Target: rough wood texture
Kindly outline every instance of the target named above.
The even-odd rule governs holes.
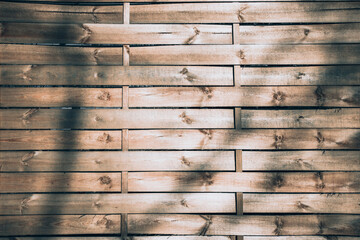
[[[64,171],[152,171],[235,171],[234,151],[153,151],[139,152],[105,151],[76,152],[58,151],[8,151],[0,153],[0,171],[5,172],[19,172]]]
[[[5,129],[60,129],[64,128],[81,129],[116,129],[129,128],[133,129],[160,128],[234,128],[233,109],[129,109],[65,109],[0,109],[0,120],[1,118],[0,128]],[[30,116],[24,119],[25,114],[32,111],[33,112]]]
[[[360,193],[360,172],[354,172],[282,172],[270,173],[242,172],[238,173],[210,172],[205,172],[201,173],[197,172],[186,173],[176,172],[131,172],[128,176],[129,192],[223,192],[279,192],[334,193]]]
[[[53,173],[1,173],[0,178],[1,182],[0,187],[0,193],[6,193],[31,192],[121,192],[121,173]],[[31,199],[27,199],[21,204],[25,205],[21,208],[26,208],[27,204]],[[54,198],[58,198],[55,195]]]

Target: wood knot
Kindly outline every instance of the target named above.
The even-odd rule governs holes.
[[[205,173],[201,173],[201,179],[203,183],[203,185],[212,185],[214,182],[212,174],[208,172],[203,172]]]
[[[323,88],[322,90],[321,86],[318,86],[315,91],[316,99],[317,101],[317,105],[322,106],[324,104],[325,100],[325,94],[323,92]]]
[[[97,116],[96,115],[94,119],[96,122],[104,120],[100,117],[98,116]]]
[[[199,87],[199,88],[203,94],[207,95],[207,97],[208,99],[212,98],[212,89],[208,87]]]
[[[180,72],[181,74],[185,74],[188,73],[188,69],[184,67]]]
[[[323,178],[323,173],[321,172],[317,172],[314,174],[316,183],[315,184],[316,189],[321,190],[325,188],[325,184]]]
[[[274,137],[274,145],[275,149],[281,149],[281,148],[284,143],[285,137],[283,135],[279,135],[275,134]]]
[[[186,199],[182,199],[180,202],[181,205],[188,208],[190,207],[188,205]]]
[[[244,7],[238,10],[237,15],[237,17],[240,23],[241,23],[245,22],[245,18],[244,17],[245,13],[243,12],[249,7],[247,6]]]
[[[190,167],[191,163],[191,162],[186,159],[185,156],[182,156],[181,161],[181,163],[189,167]]]
[[[284,92],[280,91],[275,91],[277,92],[273,92],[273,100],[277,105],[285,101],[285,100],[287,96]]]
[[[130,55],[130,46],[128,45],[124,45],[124,47],[126,51],[126,53]]]
[[[239,58],[241,59],[245,59],[246,55],[245,57],[245,52],[242,50],[240,50],[239,53]]]
[[[83,24],[82,26],[81,26],[84,33],[80,40],[80,43],[84,44],[87,43],[91,36],[92,32],[89,27]]]
[[[304,116],[300,115],[296,118],[296,122],[300,122],[303,118],[304,120]]]
[[[103,133],[103,135],[99,136],[97,139],[97,141],[107,143],[111,142],[112,140],[111,136],[107,133]]]
[[[284,223],[282,219],[278,216],[275,219],[275,223],[276,229],[275,227],[274,234],[277,235],[281,235],[284,225]]]
[[[110,225],[114,225],[113,224],[112,220],[106,218],[106,216],[104,216],[104,217],[96,222],[97,225],[103,225],[108,229],[112,226]]]
[[[306,74],[302,72],[298,72],[297,76],[296,77],[297,80],[299,80],[303,79],[304,76],[306,76]]]
[[[184,75],[186,80],[190,81],[188,82],[192,82],[196,79],[196,75],[189,72],[187,68],[183,68],[180,72],[180,74]]]
[[[106,185],[107,185],[111,184],[112,181],[110,177],[108,176],[103,176],[99,178],[101,184]]]
[[[325,139],[323,135],[322,135],[320,131],[318,131],[317,134],[317,136],[315,137],[318,142],[318,146],[321,147],[322,147],[325,141]]]
[[[32,195],[31,195],[27,197],[22,200],[19,207],[20,214],[23,214],[23,211],[28,208],[28,204],[31,200],[32,199]]]
[[[270,183],[273,189],[274,188],[280,188],[284,186],[285,185],[285,181],[284,176],[279,173],[277,173],[273,175],[272,176]]]
[[[94,72],[94,77],[95,79],[100,78],[104,78],[105,76],[106,75],[102,72]]]
[[[208,139],[212,139],[212,131],[209,129],[199,129],[199,131],[205,135]]]
[[[301,201],[297,201],[296,203],[296,207],[301,210],[310,210],[311,209],[310,206],[309,206],[305,204],[301,203]]]
[[[96,15],[96,10],[98,9],[95,5],[92,9],[91,14],[92,12],[92,19],[94,23],[98,23],[98,19]]]
[[[28,166],[28,161],[33,158],[36,154],[36,152],[34,151],[27,153],[22,157],[20,162],[21,162],[22,165],[27,166]]]
[[[186,40],[185,44],[191,44],[195,41],[196,37],[200,34],[200,30],[198,30],[195,26],[193,29],[195,34],[187,40]]]
[[[206,221],[204,226],[201,230],[199,234],[201,236],[205,236],[210,226],[213,222],[212,221],[212,216],[208,216],[200,215],[200,217],[204,219]]]
[[[34,68],[38,66],[36,65],[28,65],[26,69],[24,70],[22,74],[22,78],[26,81],[30,81],[34,80],[29,76],[29,74],[33,68],[34,70]]]
[[[109,92],[107,91],[102,91],[100,95],[97,97],[99,100],[108,101],[111,99],[111,96]]]
[[[309,35],[310,31],[310,29],[305,28],[304,31],[304,35],[307,36]]]
[[[39,109],[30,109],[28,110],[24,113],[23,114],[21,118],[23,123],[24,124],[28,124],[30,119],[33,115],[39,111]]]
[[[181,121],[187,124],[192,124],[192,120],[187,116],[185,112],[184,112],[178,116],[183,120]]]
[[[94,207],[96,208],[100,208],[101,206],[101,205],[100,201],[95,201],[93,204]]]

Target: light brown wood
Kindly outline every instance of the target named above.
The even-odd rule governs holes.
[[[47,216],[1,216],[0,219],[0,235],[4,236],[11,235],[58,235],[81,234],[119,234],[121,224],[120,215],[49,215]]]
[[[360,213],[360,194],[243,194],[244,202],[244,212],[247,213],[333,213],[356,214]]]
[[[0,178],[1,182],[0,187],[0,193],[6,193],[31,192],[121,192],[121,173],[57,173],[53,172],[51,173],[1,173]],[[26,209],[26,198],[24,203]],[[58,198],[55,195],[54,198]]]
[[[43,88],[26,88],[22,87],[16,88],[10,88],[4,87],[0,89],[1,93],[0,104],[1,107],[74,107],[78,106],[89,107],[122,107],[122,88],[77,88],[73,87],[61,88],[51,88],[47,87]],[[30,120],[32,114],[29,115],[25,114],[25,118],[28,116]]]
[[[235,194],[231,193],[167,193],[145,194],[103,194],[12,194],[0,195],[0,215],[18,215],[41,214],[101,214],[130,213],[200,213],[204,212],[211,213],[231,213],[235,212]]]
[[[42,109],[30,109],[0,109],[0,128],[5,129],[61,129],[65,128],[80,129],[118,129],[129,128],[133,129],[160,128],[234,128],[233,109],[129,109]]]
[[[360,151],[283,151],[275,152],[265,151],[259,152],[243,151],[243,169],[246,171],[320,171],[360,171]]]
[[[322,193],[360,193],[360,172],[265,172],[267,173],[257,172],[234,172],[230,173],[218,172],[192,172],[188,173],[180,172],[130,172],[128,176],[128,182],[129,192],[223,192],[275,192]]]
[[[66,172],[71,171],[162,171],[235,171],[235,155],[233,151],[142,151],[138,152],[134,151],[129,152],[113,151],[92,151],[88,152],[84,151],[79,152],[73,151],[8,151],[0,153],[0,172],[23,172],[62,171]]]
[[[244,240],[324,240],[324,238],[323,236],[269,236],[265,237],[257,236],[246,236],[245,235]],[[337,240],[357,240],[358,238],[359,237],[340,236],[330,236],[331,239],[331,237],[335,238]],[[327,237],[329,238],[329,236],[328,235]],[[326,240],[326,236],[325,238]]]
[[[121,192],[125,194],[129,193],[128,192],[128,173],[127,171],[123,171],[122,174],[122,185]],[[127,210],[122,211],[127,213]]]
[[[132,107],[260,107],[271,106],[275,107],[282,106],[315,106],[338,107],[360,107],[359,94],[360,89],[357,85],[352,87],[346,86],[341,87],[329,86],[296,86],[288,87],[282,86],[280,87],[244,87],[240,88],[234,87],[180,87],[176,88],[166,87],[142,88],[131,88],[129,91],[129,106]]]
[[[360,128],[360,108],[351,108],[347,109],[335,108],[337,109],[317,110],[250,110],[244,109],[240,112],[236,113],[236,117],[241,120],[241,124],[242,128]]]
[[[214,86],[218,85],[223,86],[233,86],[233,78],[232,67],[185,66],[62,66],[40,65],[2,65],[0,69],[0,84],[3,85],[92,85],[148,85],[152,86],[171,85],[175,86],[177,85],[194,86],[209,85]],[[348,79],[346,80],[352,82]]]
[[[129,234],[172,234],[201,235],[202,232],[205,235],[226,235],[230,234],[241,235],[317,235],[345,235],[356,236],[360,234],[358,226],[359,219],[358,215],[292,215],[282,216],[268,215],[254,216],[244,215],[240,216],[232,215],[187,215],[141,214],[133,214],[129,216]]]
[[[329,4],[325,3],[304,2],[292,3],[259,3],[211,3],[163,4],[131,5],[131,12],[130,19],[131,23],[295,23],[316,22],[320,23],[333,22],[359,22],[359,3],[346,3],[342,2]]]
[[[24,131],[9,130],[0,130],[0,150],[41,150],[64,149],[121,149],[121,131],[72,131],[50,130]]]
[[[359,138],[360,131],[356,129],[336,129],[332,130],[312,129],[289,129],[283,130],[279,129],[237,130],[222,130],[201,129],[197,130],[135,130],[129,132],[129,149],[244,149],[300,149],[360,149]]]

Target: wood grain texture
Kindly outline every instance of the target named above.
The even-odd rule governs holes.
[[[121,173],[0,173],[0,178],[1,182],[0,189],[0,193],[37,192],[121,192]],[[27,200],[23,203],[26,209]]]
[[[155,194],[12,194],[0,195],[0,215],[7,215],[52,214],[112,214],[124,212],[131,213],[200,213],[204,212],[211,213],[231,213],[235,212],[235,193],[183,193],[179,194],[175,193],[157,193]]]
[[[188,173],[180,172],[130,172],[128,176],[128,182],[129,192],[223,192],[273,192],[324,193],[360,193],[360,172],[278,172],[274,173],[266,172],[231,172],[227,173],[221,172],[192,172]]]
[[[265,151],[260,152],[246,151],[242,151],[243,167],[244,171],[319,171],[317,170],[326,171],[360,171],[360,151],[279,151],[275,152]]]
[[[360,194],[243,194],[244,204],[244,212],[247,213],[332,213],[355,214],[360,214]]]
[[[5,129],[60,129],[64,128],[81,129],[120,129],[125,128],[129,129],[164,128],[234,128],[233,109],[139,109],[61,109],[38,109],[34,110],[28,109],[0,109],[0,120],[1,118],[0,128]],[[24,115],[31,111],[36,111],[28,117],[24,120]]]
[[[76,88],[72,87],[62,88],[51,88],[47,87],[41,88],[23,88],[25,87],[11,88],[4,87],[0,89],[1,93],[0,104],[1,107],[77,107],[81,106],[86,107],[122,107],[122,88]],[[30,115],[26,114],[23,117],[31,119],[31,115],[35,116],[35,113]]]
[[[300,215],[277,216],[273,215],[264,216],[234,215],[230,216],[218,215],[173,215],[163,214],[155,215],[131,214],[129,217],[129,234],[136,234],[142,233],[151,234],[186,234],[190,235],[203,233],[203,235],[225,235],[229,234],[236,235],[290,235],[345,235],[356,236],[360,233],[358,227],[359,221],[359,215],[321,215],[317,216],[311,215]]]
[[[69,149],[121,149],[121,131],[84,131],[40,130],[34,131],[0,130],[0,150],[36,150]]]
[[[80,171],[234,171],[235,167],[234,152],[232,151],[138,151],[125,152],[119,151],[93,151],[89,152],[59,151],[27,151],[23,152],[15,151],[8,151],[0,153],[0,172],[20,172],[65,171],[63,172]]]
[[[166,4],[131,5],[130,12],[130,22],[133,23],[307,23],[311,23],[351,22],[359,22],[359,3],[344,3],[342,2],[330,4],[309,2],[303,3],[299,2],[297,3],[210,3]]]
[[[156,46],[132,47],[130,53],[130,65],[240,65],[298,65],[325,65],[348,64],[359,64],[360,60],[360,48],[358,44],[318,45],[296,45],[291,45],[197,45],[165,46]]]
[[[233,86],[233,78],[232,67],[185,66],[62,66],[40,65],[2,65],[0,69],[0,85],[142,85],[159,86],[163,85],[186,86],[218,85],[225,86]],[[346,84],[345,82],[340,84]]]
[[[243,109],[238,117],[241,119],[241,124],[242,128],[360,128],[360,108],[351,108],[347,109],[335,108],[337,109],[317,110],[251,110]]]
[[[81,234],[118,234],[120,231],[121,220],[120,222],[120,215],[51,215],[47,216],[2,216],[0,219],[0,236],[17,235],[58,235]]]
[[[359,107],[360,99],[360,88],[357,86],[350,87],[346,86],[341,87],[329,86],[292,86],[290,87],[281,86],[277,87],[185,87],[172,88],[170,87],[142,88],[133,88],[129,89],[129,106],[132,107],[257,107],[300,106],[349,107]]]
[[[337,129],[331,130],[309,129],[290,129],[284,130],[278,129],[272,130],[268,129],[248,130],[222,130],[200,129],[198,130],[134,130],[129,132],[129,149],[265,149],[334,149],[359,149],[359,130],[355,129]]]
[[[0,43],[55,43],[100,44],[232,44],[232,30],[230,25],[168,25],[162,24],[156,25],[134,24],[91,24],[87,23],[81,24],[68,24],[24,23],[0,23],[4,32],[0,37]],[[352,42],[350,38],[347,42]]]

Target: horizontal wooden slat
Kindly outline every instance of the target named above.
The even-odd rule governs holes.
[[[319,170],[324,171],[360,171],[360,151],[275,151],[277,152],[269,151],[242,151],[242,166],[244,171],[315,171]]]
[[[0,69],[0,84],[3,85],[151,85],[184,85],[193,86],[210,85],[217,86],[215,85],[233,86],[233,71],[232,67],[171,66],[62,66],[40,65],[3,65]]]
[[[8,151],[0,153],[0,171],[4,172],[9,171],[31,172],[34,171],[235,171],[235,159],[233,151],[142,151],[137,152],[133,151],[92,151],[88,152],[48,151],[28,151],[24,152]]]
[[[165,4],[131,5],[130,10],[130,22],[133,23],[302,23],[317,22],[321,23],[332,22],[360,22],[359,3],[342,2],[329,4],[325,3],[314,3],[310,2],[298,3],[263,3],[204,3],[172,4]]]
[[[60,149],[121,149],[121,131],[72,131],[40,130],[34,131],[12,130],[2,130],[0,133],[0,150],[30,150],[34,149],[37,150]]]
[[[51,215],[47,216],[2,216],[0,219],[0,236],[17,235],[57,235],[80,234],[119,234],[121,227],[121,215]]]
[[[243,67],[240,71],[240,80],[238,85],[314,85],[360,85],[360,67],[357,65],[353,66],[321,66],[299,67]]]
[[[215,235],[308,235],[351,235],[356,236],[360,234],[358,226],[360,219],[359,215],[319,215],[321,216],[309,215],[268,216],[246,215],[242,215],[238,216],[234,215],[178,215],[160,214],[158,215],[130,214],[128,219],[129,225],[129,234],[182,234]]]
[[[360,214],[360,194],[243,194],[243,207],[244,213],[335,213]]]
[[[360,130],[346,129],[322,130],[318,129],[298,129],[276,130],[265,129],[253,130],[221,130],[202,129],[198,130],[134,130],[129,132],[129,149],[360,149],[359,138]]]
[[[122,88],[73,88],[69,87],[65,88],[25,88],[21,87],[13,88],[3,87],[0,89],[1,93],[1,99],[0,106],[3,107],[74,107],[78,106],[89,107],[122,107]],[[36,114],[32,111],[23,115],[25,120]]]
[[[121,173],[0,173],[0,178],[1,182],[0,187],[0,192],[3,193],[30,192],[121,192]],[[27,204],[25,200],[25,209]]]
[[[0,23],[4,32],[0,37],[0,43],[59,43],[104,44],[232,44],[232,25],[160,25],[130,24],[50,24],[28,23]],[[350,38],[347,42],[352,42]]]
[[[241,121],[241,128],[360,128],[360,108],[342,109],[336,108],[338,109],[318,110],[248,110],[244,109],[240,111],[239,118]]]
[[[347,44],[345,45],[339,44],[337,45],[206,45],[156,46],[132,47],[130,53],[130,65],[239,65],[237,64],[250,65],[264,64],[271,65],[322,65],[345,64],[360,64],[360,46],[357,44]]]
[[[53,64],[64,65],[68,64],[81,65],[122,65],[122,47],[104,47],[100,48],[90,47],[60,46],[51,46],[29,45],[5,44],[0,44],[0,64]]]
[[[38,109],[34,110],[28,109],[0,109],[0,120],[1,118],[0,128],[5,129],[59,129],[64,128],[87,129],[118,129],[125,128],[129,129],[146,128],[234,128],[233,109],[139,109],[80,109]],[[25,119],[23,117],[29,111],[33,111],[32,115]]]
[[[6,2],[0,2],[0,21],[29,22],[62,23],[122,23],[123,18],[122,14],[123,10],[123,6],[102,6],[66,5],[38,4]]]
[[[5,215],[49,214],[97,214],[132,213],[200,213],[204,212],[211,213],[235,213],[235,193],[191,193],[185,194],[169,193],[158,193],[156,194],[4,194],[0,195],[0,214]]]
[[[360,107],[360,101],[359,97],[360,87],[356,86],[352,87],[345,86],[341,87],[329,86],[324,87],[320,86],[296,86],[288,87],[283,86],[279,87],[195,87],[180,87],[176,88],[168,87],[140,88],[129,88],[129,106],[132,107],[234,107],[289,106],[316,106],[339,107]]]
[[[360,172],[286,172],[266,173],[234,172],[230,173],[218,172],[205,172],[201,173],[197,172],[184,173],[178,172],[128,172],[128,188],[129,192],[184,192],[182,191],[191,192],[305,192],[309,193],[312,192],[333,193],[337,192],[350,193],[360,193]]]

